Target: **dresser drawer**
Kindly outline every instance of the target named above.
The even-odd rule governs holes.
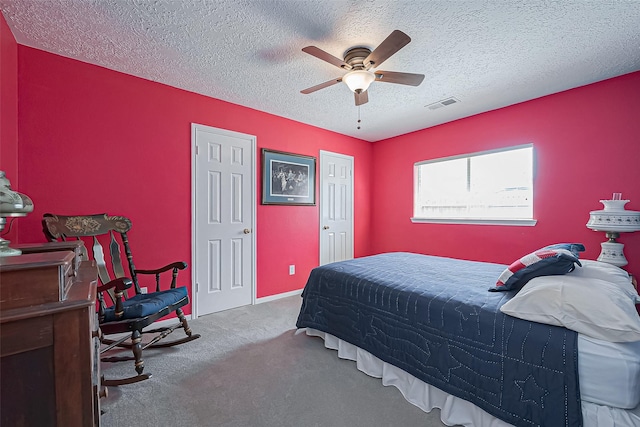
[[[69,289],[73,282],[76,271],[74,267],[75,253],[69,251],[27,254],[14,257],[0,258],[0,310],[6,310],[65,300]],[[27,270],[30,280],[26,283],[23,276]]]
[[[68,241],[53,242],[41,243],[17,244],[12,245],[13,248],[21,250],[22,254],[29,254],[46,252],[65,251],[69,251],[74,252],[75,256],[72,268],[77,273],[81,262],[85,257],[86,249],[82,240],[72,240]]]
[[[5,357],[19,353],[52,346],[53,344],[53,325],[52,316],[47,315],[11,322],[2,323],[2,335],[0,339],[0,357]]]

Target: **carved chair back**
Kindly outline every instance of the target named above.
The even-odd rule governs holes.
[[[141,290],[137,273],[143,273],[135,267],[127,235],[131,228],[132,224],[129,218],[122,216],[111,216],[104,214],[73,216],[54,215],[48,213],[43,215],[43,226],[45,234],[49,240],[54,241],[76,239],[83,240],[86,246],[82,248],[84,259],[94,259],[97,267],[99,279],[102,284],[108,283],[114,278],[129,277],[133,282],[136,294],[140,294]],[[175,287],[177,271],[174,271],[171,287]],[[156,290],[159,290],[159,274],[156,274]],[[126,259],[127,272],[125,273],[122,250]],[[114,293],[111,289],[109,293],[112,301],[114,300]],[[91,255],[87,252],[86,245],[91,248]],[[104,248],[103,244],[109,249],[107,253]]]

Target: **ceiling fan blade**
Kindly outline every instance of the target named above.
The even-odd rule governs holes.
[[[328,81],[309,88],[302,90],[301,91],[302,94],[309,94],[316,91],[333,85],[342,82],[342,77],[334,79]]]
[[[354,93],[355,97],[355,106],[359,106],[368,102],[368,91],[364,91],[360,93]]]
[[[314,46],[307,46],[302,49],[302,51],[338,67],[347,70],[352,70],[352,67],[341,59],[338,58]]]
[[[394,54],[411,41],[410,37],[401,31],[395,29],[383,42],[368,55],[363,62],[366,68],[377,67],[381,65],[384,61]]]
[[[392,83],[414,86],[420,85],[424,79],[425,75],[421,74],[405,73],[401,72],[381,71],[375,71],[376,81]]]

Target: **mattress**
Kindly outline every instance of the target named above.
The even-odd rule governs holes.
[[[592,402],[596,404],[628,409],[634,408],[640,404],[640,342],[613,343],[591,338],[579,333],[578,338],[578,365],[580,392],[582,401]]]

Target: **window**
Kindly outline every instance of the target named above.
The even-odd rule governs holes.
[[[440,222],[521,225],[535,225],[533,218],[533,144],[528,144],[509,148],[419,162],[414,165],[414,212],[412,222]]]

